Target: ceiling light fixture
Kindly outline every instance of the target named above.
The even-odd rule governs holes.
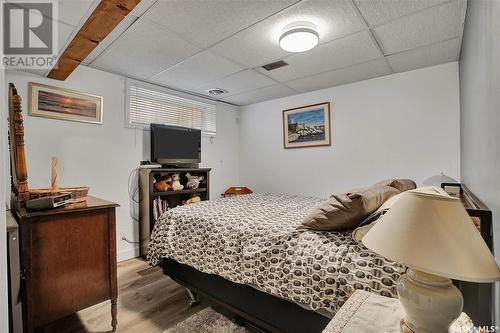
[[[313,48],[318,45],[319,41],[319,35],[315,29],[315,26],[308,22],[295,22],[285,27],[279,39],[279,44],[282,49],[289,52],[302,52],[307,51]]]

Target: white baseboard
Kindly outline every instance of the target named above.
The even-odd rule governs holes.
[[[134,258],[139,256],[139,246],[136,246],[136,247],[120,251],[118,251],[117,256],[117,260],[118,262]]]

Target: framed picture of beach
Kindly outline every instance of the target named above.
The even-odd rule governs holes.
[[[330,102],[318,103],[320,104],[309,105],[291,109],[283,110],[283,132],[284,148],[301,148],[306,147],[331,146],[331,135]]]
[[[102,97],[80,92],[67,89],[29,82],[29,115],[33,116],[57,119],[62,120],[74,121],[98,124],[102,124],[103,104],[103,99]]]

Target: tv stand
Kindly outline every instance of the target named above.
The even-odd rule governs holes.
[[[198,195],[202,201],[209,200],[210,194],[210,168],[199,168],[197,164],[196,168],[178,167],[146,168],[139,169],[139,225],[140,247],[140,255],[145,258],[147,253],[147,248],[149,243],[150,235],[154,227],[155,221],[155,206],[160,201],[170,209],[183,204],[183,201],[187,200],[194,194]],[[163,192],[156,191],[154,185],[154,181],[173,174],[179,174],[181,184],[184,185],[184,189],[175,191],[171,190]],[[186,173],[193,175],[203,176],[204,180],[199,185],[198,189],[188,189],[186,186],[187,180]]]

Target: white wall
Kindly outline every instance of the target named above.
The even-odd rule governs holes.
[[[258,191],[285,192],[326,197],[332,193],[370,184],[388,177],[408,177],[420,182],[429,177],[443,172],[455,179],[459,178],[460,145],[459,130],[459,97],[458,66],[457,62],[316,91],[247,106],[242,109],[240,142],[241,146],[240,175],[241,184]],[[327,101],[331,101],[333,122],[331,147],[284,149],[282,135],[282,110]]]
[[[133,241],[138,241],[138,225],[131,217],[131,213],[137,217],[135,207],[130,204],[128,182],[140,160],[149,159],[149,132],[125,128],[125,78],[120,76],[81,66],[65,81],[56,81],[20,71],[7,71],[6,82],[14,82],[23,100],[23,111],[25,115],[25,140],[29,182],[30,187],[46,187],[50,185],[50,162],[52,156],[59,156],[59,186],[73,186],[88,185],[91,189],[89,194],[119,203],[120,207],[117,211],[117,227],[118,261],[138,255],[138,244],[130,244],[121,240],[122,235]],[[28,116],[28,85],[30,81],[77,90],[103,96],[104,100],[104,108],[103,125],[98,125],[41,118]],[[212,144],[207,136],[202,139],[202,166],[213,167],[211,197],[215,198],[227,187],[238,182],[238,131],[237,118],[239,114],[239,108],[219,104],[217,116],[217,136]]]
[[[462,47],[460,66],[461,114],[461,148],[462,156],[461,161],[462,181],[493,211],[493,221],[494,243],[497,262],[500,262],[500,39],[500,1],[477,0],[468,2],[468,7]],[[496,326],[500,326],[500,287],[497,282],[495,294],[495,300],[496,308],[494,309]]]
[[[0,162],[0,332],[8,332],[8,308],[7,285],[7,253],[6,242],[7,238],[6,233],[6,197],[7,179],[5,171],[8,165],[8,158],[2,158]],[[6,98],[7,96],[5,82],[5,73],[4,69],[0,69],[0,134],[0,156],[7,156],[6,147],[7,137],[6,133],[7,123],[7,105]]]

